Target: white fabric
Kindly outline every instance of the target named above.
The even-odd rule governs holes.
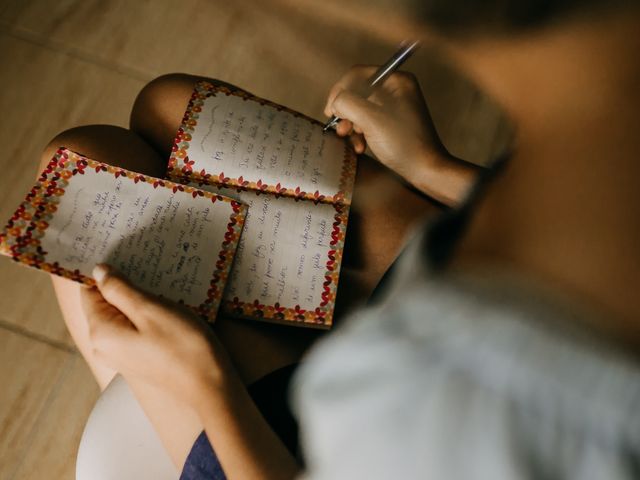
[[[77,457],[76,480],[177,480],[179,474],[168,456],[152,426],[123,378],[118,375],[112,381],[99,398],[90,416],[82,436]]]
[[[534,479],[565,480],[626,480],[640,477],[640,369],[638,362],[587,330],[583,313],[517,281],[434,275],[427,273],[418,242],[403,256],[385,301],[352,319],[317,344],[295,375],[294,406],[300,420],[302,445],[307,469],[306,480],[469,479],[506,480]]]

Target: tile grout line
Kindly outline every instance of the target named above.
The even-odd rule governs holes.
[[[49,410],[49,406],[54,402],[57,395],[61,389],[63,381],[68,377],[73,366],[73,362],[77,359],[73,356],[69,356],[65,362],[65,364],[56,381],[56,382],[46,397],[34,423],[25,440],[25,446],[24,451],[17,463],[15,468],[7,480],[13,480],[19,472],[24,463],[25,459],[28,454],[29,448],[33,442],[32,441],[37,432],[37,428]]]
[[[33,332],[21,326],[12,323],[4,319],[0,318],[0,328],[33,340],[47,345],[74,355],[78,353],[76,348],[68,345],[64,342],[50,339],[44,335]]]
[[[75,47],[64,45],[63,43],[44,38],[40,35],[29,30],[15,25],[13,28],[9,28],[5,33],[13,37],[62,54],[67,56],[129,77],[140,81],[149,82],[155,75],[133,68],[124,66],[108,61],[97,58]],[[0,26],[4,23],[0,21]]]

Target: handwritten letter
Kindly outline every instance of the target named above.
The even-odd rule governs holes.
[[[213,191],[237,199],[248,206],[244,229],[239,244],[224,299],[230,300],[236,297],[244,303],[277,304],[288,307],[297,305],[306,310],[312,310],[321,303],[321,287],[326,271],[327,254],[330,249],[331,229],[336,211],[332,204],[315,204],[309,201],[297,201],[288,197],[277,197],[267,194],[257,194],[251,191],[241,192],[232,189],[203,186]]]
[[[193,170],[198,171],[203,169],[210,174],[217,175],[222,172],[225,176],[235,178],[240,177],[253,182],[261,181],[273,185],[280,184],[293,190],[297,187],[306,192],[318,192],[326,196],[333,196],[338,192],[345,151],[344,141],[331,133],[323,134],[321,126],[285,111],[280,111],[271,106],[248,101],[237,96],[218,93],[205,99],[193,134],[189,151],[189,159],[194,161]]]

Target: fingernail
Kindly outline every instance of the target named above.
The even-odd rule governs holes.
[[[109,271],[108,267],[104,264],[99,264],[94,267],[94,268],[92,272],[93,277],[95,281],[99,284],[101,284],[109,272]]]

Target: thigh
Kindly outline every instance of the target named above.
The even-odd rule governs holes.
[[[161,176],[166,168],[166,162],[137,135],[126,129],[103,125],[95,125],[72,129],[57,136],[44,151],[42,159],[43,165],[49,162],[58,147],[63,146],[101,162],[119,166],[149,175]],[[194,412],[148,385],[132,383],[130,387],[159,435],[161,440],[177,467],[181,468],[194,440],[202,430],[202,425]],[[101,388],[104,389],[116,373],[102,364],[94,357],[89,339],[87,321],[80,303],[80,289],[85,288],[74,282],[52,275],[53,283],[62,312],[70,332],[79,350],[87,361]]]

